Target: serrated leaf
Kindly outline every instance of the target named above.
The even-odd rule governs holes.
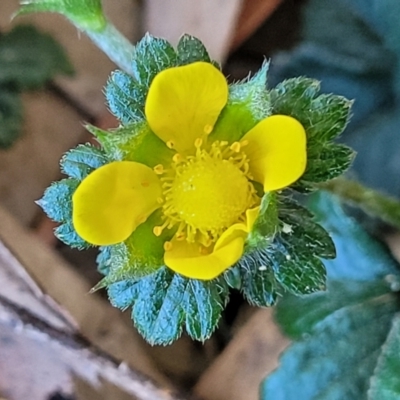
[[[56,12],[61,14],[68,18],[76,24],[83,30],[100,31],[104,29],[106,25],[106,20],[103,14],[101,3],[101,0],[21,0],[21,6],[16,15],[21,15],[39,12]]]
[[[56,228],[54,232],[55,236],[61,241],[71,247],[76,248],[80,250],[85,249],[90,247],[91,245],[88,243],[78,235],[73,226],[71,221],[67,221]]]
[[[385,340],[394,313],[398,308],[396,297],[388,293],[384,296],[344,307],[331,314],[316,325],[311,335],[290,347],[281,359],[280,368],[265,381],[262,387],[262,398],[278,400],[310,400],[318,398],[320,400],[357,400],[366,399],[370,376],[372,375],[380,352],[381,347]]]
[[[278,297],[282,291],[281,285],[277,281],[268,259],[265,259],[264,254],[259,251],[255,251],[247,255],[240,261],[238,267],[241,274],[241,288],[244,296],[249,303],[249,304],[260,307],[266,307],[274,305]]]
[[[221,314],[225,307],[228,299],[227,294],[227,288],[222,280],[206,281],[192,280],[188,280],[183,300],[183,307],[185,319],[185,327],[187,332],[191,338],[202,342],[209,337],[216,327],[220,318]]]
[[[354,158],[355,153],[352,149],[345,145],[330,143],[318,148],[314,148],[308,159],[308,164],[305,172],[301,178],[293,187],[300,185],[304,182],[324,182],[336,178],[349,168]]]
[[[325,227],[329,230],[334,239],[338,254],[336,259],[325,262],[328,273],[328,290],[301,298],[288,296],[279,302],[277,309],[277,319],[285,333],[298,341],[282,356],[280,368],[267,379],[263,386],[263,399],[272,398],[280,400],[302,399],[337,400],[358,400],[367,399],[367,395],[374,372],[379,370],[380,360],[384,360],[388,333],[392,325],[392,320],[400,309],[398,300],[399,274],[396,263],[385,248],[366,234],[352,219],[346,216],[337,201],[325,193],[313,195],[312,207]]]
[[[104,165],[109,161],[104,151],[89,144],[82,144],[69,151],[64,155],[60,163],[62,172],[70,177],[81,181],[96,169]]]
[[[105,276],[109,273],[112,264],[111,253],[112,246],[103,246],[99,248],[99,252],[96,258],[97,268],[98,272]]]
[[[198,61],[211,62],[209,55],[205,47],[201,41],[193,36],[186,34],[184,34],[180,39],[177,46],[177,61],[178,65],[186,65]]]
[[[17,26],[9,33],[0,37],[0,84],[14,85],[17,89],[28,89],[37,88],[42,86],[57,74],[65,74],[72,75],[73,69],[62,47],[48,34],[40,32],[32,26]]]
[[[117,70],[112,73],[107,83],[105,90],[105,96],[111,112],[125,125],[145,120],[144,110],[146,94],[147,94],[146,87],[142,86],[129,75],[122,71]]]
[[[23,106],[18,93],[0,87],[0,148],[7,149],[17,140],[21,133],[23,117],[22,114],[22,110]]]
[[[386,341],[382,348],[382,352],[379,358],[378,363],[371,381],[371,388],[368,394],[368,400],[396,400],[400,398],[400,377],[399,373],[400,369],[400,315],[398,314],[393,320],[391,329]]]
[[[175,51],[169,42],[164,39],[154,37],[147,33],[142,40],[137,44],[136,49],[135,58],[133,62],[133,69],[134,73],[141,85],[145,86],[147,88],[149,87],[151,82],[156,75],[163,70],[171,67],[176,66],[177,58]]]
[[[72,196],[79,184],[79,181],[75,179],[64,179],[60,181],[52,183],[46,190],[42,198],[37,203],[47,215],[51,219],[57,222],[69,222],[72,218]]]
[[[149,343],[166,345],[174,341],[181,335],[184,327],[193,339],[204,341],[209,337],[215,329],[222,311],[226,304],[228,297],[228,288],[221,278],[209,282],[187,279],[163,267],[154,273],[135,281],[129,280],[111,284],[108,288],[108,293],[112,304],[122,309],[132,306],[132,318],[138,330]]]
[[[371,281],[379,279],[388,274],[396,274],[398,271],[398,265],[389,253],[384,245],[370,237],[354,220],[345,214],[337,198],[325,192],[319,192],[309,197],[308,205],[316,215],[320,223],[329,233],[335,244],[337,255],[335,259],[325,261],[329,279],[338,280],[346,280]]]

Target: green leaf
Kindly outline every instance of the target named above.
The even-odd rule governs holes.
[[[71,150],[64,155],[60,163],[62,172],[70,177],[81,181],[96,169],[104,165],[109,161],[104,152],[104,151],[89,144],[82,144]]]
[[[128,280],[112,284],[108,288],[108,293],[112,304],[122,309],[132,306],[132,318],[138,330],[149,343],[166,345],[171,343],[181,335],[184,327],[193,339],[203,341],[210,337],[217,325],[222,311],[227,303],[228,295],[228,287],[222,279],[218,279],[211,281],[203,281],[188,279],[174,273],[163,266],[156,272],[137,281]]]
[[[122,71],[117,70],[112,73],[107,83],[105,90],[105,96],[111,112],[125,125],[145,120],[144,110],[146,94],[147,94],[146,87],[142,86],[129,75]]]
[[[79,236],[75,230],[71,221],[69,221],[62,224],[58,227],[54,231],[55,236],[61,241],[71,247],[76,248],[80,250],[85,249],[92,246]]]
[[[36,202],[48,216],[48,217],[57,222],[69,222],[72,218],[72,196],[79,184],[79,181],[75,179],[64,179],[60,181],[52,183],[50,187],[47,188],[42,198]]]
[[[229,86],[229,93],[228,102],[222,111],[210,136],[210,140],[218,140],[232,142],[240,140],[243,136],[259,122],[271,114],[271,107],[269,93],[266,89],[267,72],[269,64],[265,62],[261,69],[251,78]]]
[[[312,152],[309,153],[308,160],[308,165],[305,172],[301,178],[300,185],[309,182],[324,182],[332,179],[340,175],[349,168],[354,158],[355,154],[353,150],[345,145],[330,143],[318,148],[314,148]],[[296,184],[291,186],[296,189]]]
[[[205,47],[201,41],[193,36],[186,34],[184,34],[180,39],[177,46],[177,61],[178,65],[185,65],[199,61],[211,62],[209,55]]]
[[[9,33],[0,37],[0,85],[6,84],[15,86],[18,89],[28,89],[37,88],[42,86],[56,75],[61,73],[71,75],[73,70],[64,51],[58,43],[48,34],[40,32],[32,26],[17,26]]]
[[[106,25],[106,20],[102,11],[101,0],[23,0],[19,9],[16,15],[21,15],[39,12],[56,12],[61,14],[70,19],[74,23],[84,30],[99,31],[103,30]]]
[[[112,264],[111,253],[112,246],[103,246],[99,248],[99,253],[96,259],[97,266],[98,272],[102,274],[103,275],[107,275],[109,272]]]
[[[391,325],[391,320],[398,307],[396,296],[389,294],[340,308],[319,322],[311,333],[301,341],[291,346],[281,359],[280,368],[265,381],[262,387],[262,399],[291,400],[309,400],[318,398],[320,400],[357,400],[366,399],[370,378],[374,371],[381,349]],[[347,293],[335,294],[344,297]]]
[[[135,58],[133,61],[133,68],[134,74],[138,79],[141,85],[148,89],[154,77],[163,70],[171,67],[176,66],[177,58],[175,51],[169,42],[164,39],[154,37],[147,33],[142,40],[137,45]]]
[[[398,340],[396,317],[400,309],[399,298],[400,279],[398,265],[383,246],[369,236],[350,218],[346,216],[337,201],[325,193],[313,194],[311,205],[325,227],[333,236],[338,254],[336,259],[325,262],[328,273],[328,290],[304,297],[286,296],[278,303],[276,317],[284,332],[297,342],[290,347],[281,359],[281,365],[265,382],[262,388],[262,398],[282,400],[300,399],[339,400],[385,399],[385,384],[392,388],[387,392],[395,391],[398,384],[398,368],[395,363],[400,359],[398,349],[391,353],[392,340]]]
[[[399,373],[400,369],[400,315],[398,314],[393,320],[391,329],[383,348],[377,364],[371,384],[371,388],[368,394],[368,398],[371,400],[395,400],[400,398],[400,377]]]
[[[0,148],[7,149],[17,140],[21,133],[23,116],[22,115],[22,103],[18,93],[0,87]]]

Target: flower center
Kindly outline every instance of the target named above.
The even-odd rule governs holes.
[[[230,146],[225,142],[214,142],[207,150],[202,148],[202,140],[197,140],[195,144],[196,148],[196,155],[183,157],[177,153],[173,158],[171,168],[165,171],[158,165],[155,170],[162,174],[164,202],[163,204],[164,224],[154,228],[154,234],[159,235],[165,227],[170,228],[178,224],[176,237],[181,240],[185,239],[190,242],[199,242],[207,247],[217,240],[223,231],[235,223],[244,220],[246,210],[254,205],[259,200],[250,181],[251,177],[248,172],[248,159],[242,150],[243,144],[236,142]]]

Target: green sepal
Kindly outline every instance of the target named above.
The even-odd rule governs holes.
[[[269,64],[265,62],[260,70],[251,78],[241,82],[229,86],[229,93],[228,102],[222,111],[210,136],[211,141],[217,140],[224,141],[231,143],[239,140],[260,121],[271,114],[271,106],[269,94],[266,88],[267,74]]]
[[[35,27],[26,25],[16,27],[8,33],[0,36],[0,85],[9,85],[18,90],[31,89],[40,88],[57,74],[63,74],[72,75],[73,69],[63,49],[49,34],[38,31]]]
[[[184,34],[180,39],[177,46],[177,65],[185,65],[200,61],[209,62],[210,64],[211,60],[210,57],[203,43],[198,39],[188,34]]]
[[[353,152],[345,146],[332,143],[327,143],[340,136],[349,121],[352,102],[343,97],[330,94],[319,95],[320,87],[318,82],[308,78],[301,77],[285,80],[269,93],[274,114],[288,115],[297,119],[305,128],[307,136],[307,165],[305,173],[292,187],[299,192],[316,190],[312,183],[328,180],[338,176],[349,167],[354,156]]]
[[[91,247],[91,245],[79,236],[75,230],[71,221],[69,221],[62,224],[55,229],[54,234],[59,240],[73,248],[78,248],[76,249],[82,250]]]
[[[72,196],[80,182],[75,179],[65,179],[52,183],[45,191],[43,197],[36,202],[40,206],[50,219],[60,223],[70,221],[72,218]]]
[[[138,80],[141,85],[148,89],[154,77],[160,72],[168,68],[176,66],[177,60],[177,56],[171,44],[164,39],[154,37],[147,33],[140,42],[136,46],[136,50],[135,57],[133,61],[133,67],[134,75]]]
[[[147,91],[145,87],[134,80],[131,76],[124,72],[116,69],[111,75],[105,88],[105,95],[109,109],[118,119],[123,125],[127,125],[145,120],[144,108]]]
[[[228,299],[228,287],[221,278],[211,281],[203,281],[188,279],[174,273],[165,267],[137,281],[125,281],[113,284],[108,287],[108,293],[112,304],[122,309],[132,306],[132,318],[138,330],[150,344],[168,345],[180,337],[184,328],[193,339],[203,341],[210,337],[216,327]]]
[[[276,192],[268,192],[263,195],[261,202],[259,215],[254,224],[252,230],[249,234],[246,241],[246,248],[252,250],[266,247],[273,238],[279,228],[279,224],[277,203]]]
[[[384,343],[381,354],[374,372],[374,376],[371,381],[371,387],[368,394],[370,400],[396,400],[400,398],[400,378],[399,374],[400,368],[400,316],[399,312],[393,320],[390,332],[385,343]]]
[[[62,14],[83,30],[100,31],[106,27],[106,20],[102,11],[101,0],[23,0],[19,10],[17,11],[16,15],[21,15],[39,12],[54,12]]]
[[[62,172],[70,177],[81,181],[89,175],[94,170],[108,163],[109,160],[103,150],[100,149],[89,144],[81,144],[66,153],[61,159],[60,164]]]
[[[0,148],[7,149],[18,139],[21,133],[23,117],[23,106],[19,94],[16,92],[0,86]]]
[[[97,139],[110,159],[115,160],[122,160],[139,162],[148,166],[153,167],[159,164],[169,165],[174,154],[174,152],[166,146],[166,144],[153,133],[145,122],[128,125],[111,131],[105,131],[91,125],[85,126]]]

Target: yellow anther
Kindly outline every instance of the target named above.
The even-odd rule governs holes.
[[[178,153],[176,153],[173,157],[173,159],[172,157],[173,162],[178,163],[182,161],[183,159],[183,157]]]
[[[181,234],[177,234],[176,237],[177,240],[180,241],[184,240],[186,236],[184,233],[179,233]]]
[[[153,229],[153,234],[158,237],[159,236],[162,234],[163,228],[162,226],[155,226]]]
[[[157,203],[159,204],[163,204],[164,200],[162,197],[158,197],[157,199]]]
[[[248,145],[249,143],[249,141],[248,140],[244,140],[240,142],[242,148],[243,147],[244,147]]]
[[[156,174],[160,175],[164,173],[164,168],[162,164],[157,164],[159,165],[156,165],[153,169]]]
[[[173,141],[167,141],[166,144],[168,148],[173,149],[175,145]]]
[[[171,250],[173,246],[171,242],[167,241],[166,241],[163,246],[165,251],[167,251]]]
[[[209,124],[208,124],[204,126],[204,133],[207,135],[211,133],[213,129],[213,126]]]
[[[204,141],[200,138],[197,138],[194,143],[194,144],[196,148],[200,148],[203,142]]]
[[[241,148],[241,143],[237,142],[235,142],[231,144],[230,149],[235,152],[238,153],[240,152]]]
[[[207,248],[203,246],[199,246],[199,253],[203,255],[207,255],[208,253],[208,252]]]

